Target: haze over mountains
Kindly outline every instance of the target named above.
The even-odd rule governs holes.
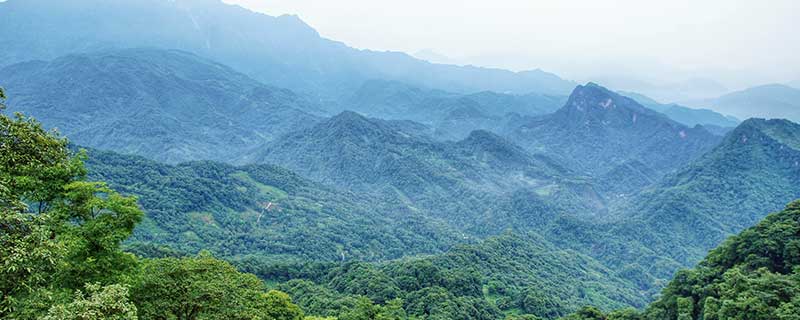
[[[800,127],[794,118],[800,91],[782,84],[757,87],[701,102],[706,110],[659,102],[636,92],[617,92],[601,83],[577,84],[542,71],[521,72],[430,63],[401,53],[358,50],[325,38],[295,16],[272,17],[213,0],[76,1],[12,0],[0,4],[0,83],[8,96],[8,111],[25,113],[66,136],[74,149],[89,148],[86,163],[91,180],[104,181],[123,194],[136,196],[145,216],[122,248],[146,258],[194,256],[206,250],[265,280],[267,288],[288,292],[308,315],[356,319],[356,310],[395,308],[406,316],[385,319],[512,319],[521,314],[549,319],[565,317],[589,304],[606,311],[628,307],[677,313],[676,300],[690,295],[674,287],[689,280],[674,277],[679,269],[694,267],[713,248],[800,197]],[[760,119],[753,115],[765,115],[788,119]],[[726,245],[725,253],[745,249]]]

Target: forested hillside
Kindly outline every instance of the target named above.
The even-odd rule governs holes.
[[[635,224],[622,224],[618,228],[651,246],[657,247],[679,261],[691,263],[722,241],[726,237],[756,223],[763,218],[764,212],[778,210],[787,202],[800,197],[800,125],[784,120],[749,119],[727,135],[722,143],[710,152],[668,177],[662,182],[631,200],[628,210]]]
[[[684,320],[701,319],[775,319],[786,320],[797,319],[800,314],[800,231],[800,201],[794,201],[780,211],[767,216],[763,221],[729,238],[721,245],[712,251],[694,268],[680,271],[662,292],[661,296],[641,313],[634,310],[622,310],[605,314],[596,308],[586,307],[564,319],[573,320],[601,320],[606,319],[651,320],[674,319]]]
[[[265,86],[250,78],[227,67],[186,52],[171,50],[143,49],[131,49],[67,56],[50,61],[32,61],[9,66],[0,70],[0,81],[12,95],[8,103],[13,106],[14,111],[24,112],[43,121],[48,128],[57,128],[74,142],[85,146],[141,155],[171,163],[199,159],[205,159],[232,162],[238,157],[263,143],[288,132],[313,125],[318,121],[319,108],[307,99],[288,90]]]
[[[82,161],[85,155],[68,150],[66,140],[43,130],[39,123],[21,115],[10,119],[2,110],[3,89],[0,89],[0,139],[0,260],[0,319],[157,319],[170,318],[193,319],[204,318],[221,319],[303,319],[303,311],[295,305],[285,293],[267,289],[262,281],[255,276],[238,272],[231,264],[215,259],[206,251],[194,257],[150,259],[143,259],[121,250],[120,245],[131,233],[144,214],[138,208],[136,198],[121,195],[100,181],[88,180]]]
[[[137,196],[146,216],[130,240],[131,249],[135,251],[141,246],[143,251],[152,245],[167,246],[181,253],[195,253],[201,250],[208,250],[227,257],[253,255],[278,259],[333,261],[346,260],[381,260],[416,254],[441,252],[456,243],[465,240],[463,235],[401,203],[393,202],[366,194],[333,189],[308,181],[285,169],[268,165],[251,165],[239,167],[213,162],[193,162],[176,165],[163,164],[142,158],[91,150],[87,164],[91,177],[107,181],[110,186],[123,193]]]

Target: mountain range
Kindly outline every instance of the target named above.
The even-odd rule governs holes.
[[[288,292],[309,315],[357,319],[352,311],[382,308],[420,319],[584,319],[569,313],[594,314],[625,307],[643,308],[646,319],[737,319],[732,306],[749,305],[730,297],[735,284],[795,283],[797,202],[778,214],[766,217],[800,196],[800,138],[799,111],[800,90],[780,84],[757,87],[686,105],[664,104],[636,92],[616,92],[596,83],[576,84],[540,70],[521,72],[431,63],[401,53],[358,50],[323,37],[296,16],[273,17],[215,0],[74,0],[8,0],[0,4],[0,78],[9,112],[23,112],[69,139],[74,150],[86,147],[88,176],[76,182],[103,181],[122,194],[136,196],[145,216],[122,247],[138,256],[152,258],[193,256],[207,251],[266,281],[263,286]],[[789,293],[764,303],[782,314],[792,314]],[[713,82],[695,78],[698,91],[723,90]],[[783,119],[751,118],[757,114]]]
[[[80,0],[67,2],[50,0],[10,0],[0,4],[0,29],[6,30],[0,37],[0,44],[4,49],[0,57],[0,66],[34,59],[49,60],[68,54],[120,48],[153,47],[184,50],[225,64],[267,84],[286,88],[334,103],[358,89],[365,80],[384,79],[401,81],[419,86],[466,93],[487,90],[518,93],[565,94],[575,85],[550,73],[538,70],[519,72],[468,66],[434,64],[397,52],[381,52],[353,49],[344,44],[321,37],[318,32],[296,17],[288,15],[273,17],[215,0],[158,0],[124,1]]]
[[[183,51],[150,49],[125,49],[97,53],[69,55],[50,61],[29,61],[8,66],[0,70],[0,82],[4,84],[11,97],[8,102],[14,110],[33,116],[71,138],[73,142],[85,146],[141,155],[172,163],[200,159],[232,162],[239,156],[285,133],[312,125],[319,121],[320,107],[306,98],[285,89],[266,86],[227,67]]]

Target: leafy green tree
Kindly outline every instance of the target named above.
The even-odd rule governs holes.
[[[42,320],[79,320],[98,319],[121,320],[133,320],[137,319],[137,310],[134,304],[129,301],[128,296],[128,288],[118,284],[102,287],[98,284],[86,284],[86,290],[87,296],[83,294],[80,290],[76,291],[74,300],[70,303],[53,306]]]
[[[98,183],[87,182],[82,153],[75,154],[69,151],[67,141],[54,132],[46,132],[39,123],[20,114],[10,117],[0,113],[0,276],[0,318],[17,313],[12,317],[21,318],[23,306],[47,309],[46,302],[59,296],[59,289],[79,288],[86,282],[110,283],[109,279],[120,276],[119,272],[133,264],[131,259],[118,259],[123,255],[117,245],[128,236],[142,215],[132,198],[122,197]]]
[[[278,320],[300,320],[304,319],[304,313],[297,305],[293,304],[291,299],[288,294],[275,290],[270,290],[269,292],[261,294],[259,299],[256,300],[250,312],[254,313],[252,319]]]
[[[240,273],[229,263],[216,259],[207,252],[201,252],[198,256],[183,258],[163,258],[144,261],[140,275],[133,281],[132,298],[139,309],[139,316],[144,319],[159,319],[164,317],[182,319],[251,319],[255,318],[272,319],[302,319],[303,312],[293,304],[286,294],[274,290],[263,294],[263,284],[255,275]]]

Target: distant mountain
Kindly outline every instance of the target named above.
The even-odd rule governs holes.
[[[499,134],[515,116],[538,115],[553,112],[566,102],[566,96],[558,96],[534,94],[516,95],[486,91],[470,94],[458,94],[439,90],[422,88],[395,81],[372,80],[366,82],[346,103],[348,108],[371,117],[412,120],[432,127],[435,131],[434,136],[444,139],[457,140],[463,139],[473,130],[488,130]]]
[[[654,181],[664,174],[679,167],[711,149],[721,139],[701,127],[691,128],[669,119],[664,115],[644,107],[632,99],[620,95],[592,83],[574,89],[565,106],[552,114],[531,118],[509,134],[509,138],[531,152],[545,154],[589,174],[599,177],[623,168],[647,167],[634,170],[639,174],[648,174],[640,181]],[[633,167],[630,163],[638,163]]]
[[[175,165],[167,165],[136,156],[125,156],[110,152],[90,150],[87,164],[92,178],[107,181],[111,187],[125,194],[137,196],[146,216],[129,241],[130,250],[141,252],[154,246],[166,246],[183,253],[193,254],[201,250],[209,250],[222,257],[255,256],[269,260],[302,260],[321,261],[362,260],[371,261],[397,258],[408,255],[442,252],[456,243],[468,241],[463,235],[438,222],[399,204],[331,188],[306,180],[285,169],[268,165],[252,165],[239,167],[213,162],[192,162]]]
[[[619,92],[623,95],[633,99],[637,102],[646,107],[666,115],[671,119],[688,126],[702,125],[705,127],[718,128],[732,128],[739,124],[739,120],[731,116],[726,116],[709,109],[696,109],[683,106],[676,104],[663,104],[643,95],[631,92]]]
[[[800,89],[800,80],[794,80],[796,81],[789,82],[787,85],[796,89]]]
[[[314,125],[320,118],[314,114],[321,112],[316,105],[288,90],[265,86],[254,80],[227,67],[183,51],[151,49],[128,49],[124,50],[64,56],[49,62],[33,61],[11,65],[0,70],[0,81],[12,97],[7,101],[11,111],[19,111],[35,117],[48,127],[57,128],[75,143],[91,147],[141,155],[154,159],[173,163],[182,161],[205,159],[232,162],[240,155],[280,135]]]
[[[728,134],[720,145],[631,200],[630,216],[625,219],[631,228],[624,233],[633,234],[652,247],[659,247],[677,259],[692,263],[728,236],[751,226],[764,217],[766,212],[779,210],[786,203],[800,197],[800,125],[786,120],[748,119]]]
[[[724,113],[733,115],[743,119],[752,117],[763,118],[781,118],[796,121],[800,121],[800,89],[778,84],[771,84],[751,88],[727,94],[714,99],[697,102],[697,104],[703,105]]]
[[[567,94],[575,84],[540,70],[520,72],[475,67],[434,64],[398,52],[380,52],[353,49],[342,43],[322,38],[319,33],[295,16],[272,17],[216,0],[77,0],[66,2],[58,0],[11,0],[0,3],[0,30],[5,30],[0,37],[0,66],[33,59],[50,60],[63,55],[111,48],[150,47],[185,50],[224,63],[265,83],[327,98],[347,97],[369,79],[392,79],[420,86],[465,93],[487,90],[519,93]]]

